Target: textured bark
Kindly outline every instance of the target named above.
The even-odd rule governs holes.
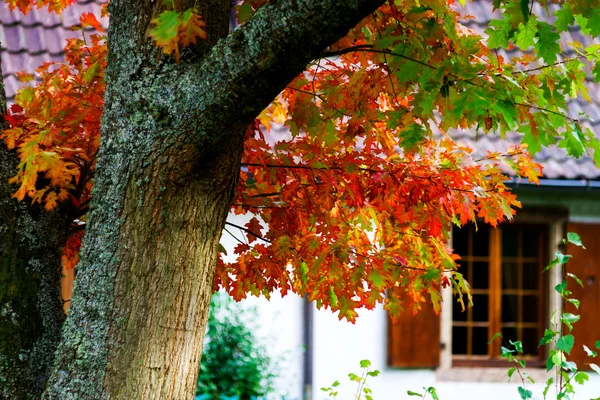
[[[271,100],[316,56],[379,5],[384,0],[276,0],[263,7],[252,20],[220,41],[227,33],[229,0],[200,1],[200,8],[206,13],[209,41],[183,53],[180,65],[160,54],[147,37],[149,22],[160,11],[155,1],[111,0],[107,84],[101,144],[88,225],[70,312],[46,397],[53,399],[185,399],[193,396],[208,310],[219,238],[235,192],[246,127]],[[177,5],[179,10],[196,3],[191,1]]]
[[[60,340],[60,331],[64,316],[60,294],[60,281],[61,275],[60,260],[61,250],[66,238],[67,224],[59,212],[47,213],[40,209],[12,198],[15,188],[7,183],[11,176],[15,175],[18,159],[15,153],[7,150],[4,143],[0,141],[0,399],[39,399],[43,392],[50,373],[55,350]],[[4,124],[3,116],[5,111],[4,88],[0,80],[0,130]]]

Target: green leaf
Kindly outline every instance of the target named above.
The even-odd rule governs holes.
[[[546,329],[542,338],[540,339],[539,346],[545,345],[551,342],[557,334],[559,333],[548,329]]]
[[[596,349],[600,349],[600,340],[599,340],[595,342],[595,347]]]
[[[596,7],[592,12],[591,15],[588,15],[588,22],[587,27],[590,31],[591,36],[596,36],[600,35],[600,9]]]
[[[504,20],[492,20],[489,24],[490,28],[486,29],[485,32],[489,36],[488,41],[488,46],[490,49],[503,48],[507,48],[509,35],[512,29],[508,21]]]
[[[360,361],[360,367],[363,368],[368,368],[372,365],[371,364],[370,360],[366,359]]]
[[[573,232],[568,232],[567,237],[568,242],[573,244],[579,247],[585,248],[582,243],[580,236],[577,233]]]
[[[571,273],[567,273],[567,276],[571,277],[573,279],[582,287],[583,287],[583,284],[581,280],[575,275]]]
[[[340,382],[336,380],[337,381],[333,382],[331,386],[334,387],[338,387],[340,384]]]
[[[427,391],[431,396],[433,400],[439,400],[439,398],[437,394],[436,389],[433,387],[429,387],[427,390]]]
[[[542,57],[546,64],[553,64],[557,59],[557,54],[560,53],[560,46],[557,41],[560,39],[560,35],[554,31],[552,26],[544,22],[540,21],[537,25],[538,30],[537,35],[538,40],[535,44],[535,48],[539,56]]]
[[[375,370],[367,372],[367,376],[368,375],[372,377],[377,377],[381,372],[378,370]]]
[[[585,345],[583,345],[583,348],[586,353],[589,357],[595,357],[597,356],[597,352],[593,351],[590,349]]]
[[[590,363],[589,365],[592,370],[593,370],[597,373],[600,374],[600,367],[599,367],[595,364],[594,363]]]
[[[571,372],[573,372],[577,371],[578,367],[577,367],[576,363],[569,361],[564,361],[561,365],[562,368]]]
[[[570,353],[574,345],[574,336],[570,334],[569,335],[563,336],[559,338],[556,344],[557,349],[558,349],[565,352],[570,355]]]
[[[488,342],[488,345],[492,343],[496,338],[502,338],[502,336],[501,332],[496,332]]]
[[[178,26],[180,22],[179,17],[179,13],[176,11],[163,11],[157,18],[153,20],[156,26],[151,30],[151,36],[159,43],[164,42],[168,42],[176,38],[178,34]]]
[[[600,81],[600,62],[596,62],[596,63],[592,69],[592,73],[594,77],[594,82],[596,83]]]
[[[568,298],[566,298],[566,301],[572,304],[578,309],[580,306],[580,301],[576,299]]]
[[[534,155],[537,153],[541,150],[542,146],[538,139],[533,134],[530,129],[521,129],[526,127],[520,127],[519,131],[524,131],[525,135],[523,136],[522,141],[523,144],[527,144],[527,150],[531,153],[529,154]]]
[[[558,251],[555,253],[555,257],[548,266],[544,269],[545,271],[557,266],[566,264],[568,261],[572,256],[563,254]]]
[[[572,331],[572,324],[576,322],[580,319],[580,316],[569,313],[563,313],[561,317],[561,322],[563,322],[569,329],[569,331]]]
[[[410,125],[400,132],[399,136],[401,140],[400,145],[404,150],[410,151],[414,149],[417,145],[423,141],[426,133],[425,129],[422,125],[414,123]]]
[[[546,370],[547,372],[551,370],[556,364],[554,361],[554,355],[556,354],[551,354],[546,360]]]
[[[525,25],[520,23],[518,28],[518,32],[516,38],[516,43],[520,48],[524,50],[530,47],[535,45],[535,39],[537,32],[537,28],[533,24],[533,20],[531,20]]]
[[[510,380],[512,376],[517,369],[517,367],[512,367],[508,369],[507,373],[509,380]]]
[[[563,282],[555,286],[555,290],[560,294],[562,295],[565,292],[567,285],[566,281],[563,281]]]
[[[568,154],[577,158],[581,157],[585,153],[585,148],[584,144],[586,140],[580,128],[576,125],[572,126],[569,126],[564,133],[564,137],[559,143],[559,147],[567,149]]]
[[[554,381],[554,380],[551,376],[546,382],[546,384],[543,392],[544,400],[546,397],[548,392]]]
[[[509,343],[514,346],[516,351],[519,353],[523,353],[522,341],[518,341],[512,342],[514,341],[509,340]]]
[[[555,351],[553,355],[550,357],[552,361],[553,365],[559,366],[563,364],[565,360],[565,357],[563,352],[561,351]],[[547,365],[548,367],[548,362]]]
[[[512,353],[516,352],[513,350],[511,350],[503,346],[501,346],[501,357],[503,358],[507,358],[512,357]]]
[[[530,399],[532,396],[532,391],[528,390],[521,386],[519,386],[518,389],[518,391],[520,395],[522,400]]]
[[[574,25],[575,19],[571,10],[568,6],[568,4],[563,4],[562,7],[557,10],[554,14],[557,17],[554,23],[556,27],[559,32],[563,32],[567,30],[569,25]]]
[[[420,393],[415,392],[410,390],[408,390],[407,393],[410,396],[422,397],[422,394]]]

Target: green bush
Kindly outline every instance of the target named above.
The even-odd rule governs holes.
[[[271,360],[268,355],[266,347],[258,341],[254,333],[256,326],[249,322],[256,313],[253,309],[244,309],[227,295],[222,293],[217,293],[212,297],[207,332],[207,338],[205,342],[196,391],[197,398],[209,400],[219,400],[225,398],[234,398],[240,400],[247,400],[262,397],[273,391],[273,384],[275,376],[271,371]]]

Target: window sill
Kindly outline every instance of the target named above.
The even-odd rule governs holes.
[[[498,383],[504,383],[509,382],[507,374],[508,368],[488,367],[454,367],[447,369],[440,368],[436,370],[436,380],[440,382],[475,382]],[[541,383],[546,381],[550,377],[555,376],[552,370],[548,374],[544,368],[530,368],[523,370],[537,383]],[[519,373],[515,372],[510,380],[513,383],[520,383]]]

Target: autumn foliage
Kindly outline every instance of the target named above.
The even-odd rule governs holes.
[[[575,156],[599,145],[592,132],[567,115],[565,98],[585,95],[586,62],[597,71],[598,47],[575,46],[579,57],[560,61],[560,33],[576,22],[581,25],[589,10],[573,2],[554,12],[563,23],[552,27],[516,4],[495,4],[505,12],[487,31],[488,41],[461,24],[465,11],[451,0],[420,1],[390,1],[327,50],[282,92],[248,129],[236,200],[232,212],[252,216],[243,227],[228,222],[224,234],[236,237],[235,262],[219,259],[215,287],[223,287],[239,300],[249,293],[267,295],[274,290],[307,294],[309,299],[338,311],[340,317],[353,321],[358,307],[372,308],[380,302],[395,316],[403,309],[416,310],[430,300],[439,311],[440,285],[453,285],[457,293],[466,293],[468,285],[456,268],[457,257],[447,245],[450,225],[481,221],[494,225],[511,218],[520,204],[506,185],[507,172],[535,183],[542,172],[528,152],[556,142]],[[18,185],[15,197],[41,203],[49,210],[61,204],[74,210],[74,234],[65,250],[65,263],[74,264],[84,225],[100,134],[106,46],[104,37],[94,33],[86,39],[73,39],[67,44],[65,65],[44,65],[37,70],[42,83],[22,89],[9,115],[10,128],[1,135],[11,148],[17,148],[22,161],[12,181]],[[167,10],[155,20],[151,36],[171,62],[184,62],[179,49],[206,37],[203,19],[194,8],[186,11]],[[471,149],[452,140],[454,131],[473,128],[483,133],[521,132],[525,144],[477,158]],[[243,22],[268,1],[250,0],[237,5],[237,18]],[[529,51],[520,57],[504,57],[494,49],[511,47]],[[58,12],[67,2],[50,1],[43,4]],[[96,19],[86,15],[80,23],[99,29]],[[12,0],[11,4],[25,10],[33,2]],[[590,34],[600,33],[600,27],[590,22],[586,28]]]

